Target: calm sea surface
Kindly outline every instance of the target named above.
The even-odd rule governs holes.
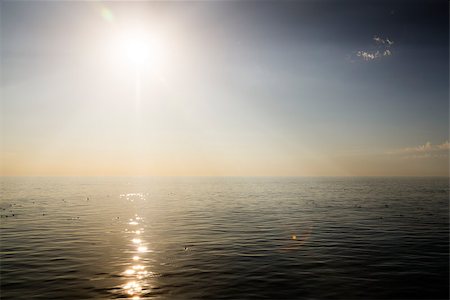
[[[152,298],[173,299],[246,299],[255,298],[278,299],[449,299],[449,178],[111,178],[2,178],[0,207],[1,219],[1,299],[108,299],[119,298],[142,299]]]

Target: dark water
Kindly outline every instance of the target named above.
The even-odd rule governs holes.
[[[449,182],[447,178],[209,178],[2,178],[1,203],[1,299],[104,299],[121,298],[220,299],[279,298],[300,299],[448,299],[449,283]]]

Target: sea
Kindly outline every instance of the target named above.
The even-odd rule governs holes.
[[[287,299],[449,299],[449,178],[438,177],[410,178],[387,177],[91,177],[1,177],[0,299]]]

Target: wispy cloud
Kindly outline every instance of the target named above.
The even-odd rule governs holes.
[[[388,47],[389,47],[394,44],[394,42],[388,38],[384,39],[378,36],[374,36],[373,39],[376,42],[374,43],[385,45]]]
[[[392,54],[391,46],[394,44],[394,41],[388,38],[383,38],[376,35],[375,35],[372,40],[373,40],[373,44],[371,46],[364,50],[360,50],[356,51],[356,57],[365,61],[370,61],[393,55]]]
[[[449,141],[447,141],[439,145],[437,145],[437,148],[441,150],[450,150],[450,145]]]
[[[392,155],[399,155],[405,158],[429,158],[448,157],[448,153],[450,149],[450,145],[449,141],[446,141],[441,144],[433,145],[432,143],[428,142],[422,145],[415,146],[392,150],[387,152],[387,154]]]
[[[373,52],[361,51],[357,51],[357,56],[362,58],[364,60],[369,61],[367,60],[372,60],[380,58],[384,56],[388,56],[392,55],[392,52],[389,50],[385,50],[382,52],[378,51]]]

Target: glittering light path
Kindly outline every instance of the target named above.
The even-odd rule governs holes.
[[[125,295],[131,299],[142,299],[143,295],[147,294],[150,288],[146,279],[152,275],[152,272],[148,271],[145,262],[145,257],[146,253],[151,252],[148,247],[147,243],[142,238],[142,234],[144,233],[145,223],[144,219],[135,213],[134,217],[129,219],[125,232],[129,238],[130,246],[132,249],[130,259],[130,263],[127,268],[122,273],[122,275],[126,281],[122,286],[122,290]],[[144,194],[126,194],[120,196],[132,202],[139,199],[145,199]]]

